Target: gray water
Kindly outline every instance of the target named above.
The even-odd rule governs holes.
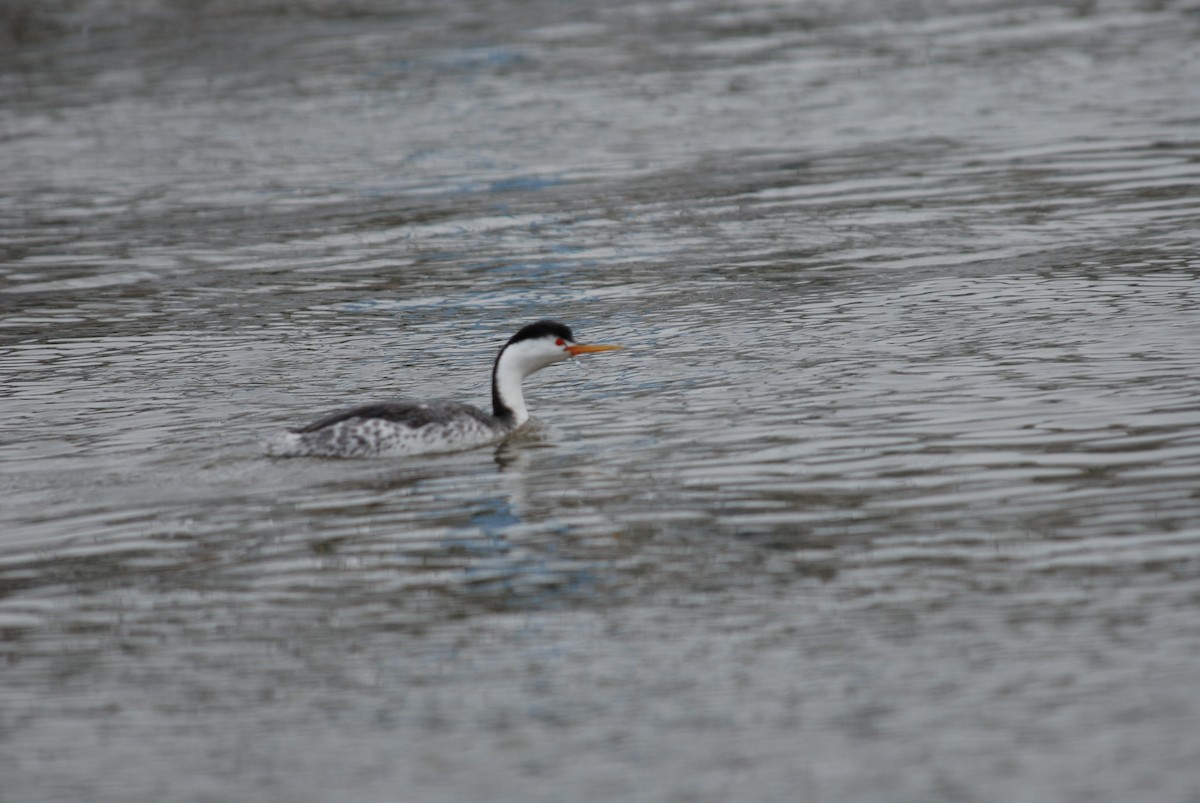
[[[1200,801],[1200,6],[1185,2],[564,2],[9,2],[0,18],[0,801]],[[628,348],[543,372],[526,382],[535,425],[499,448],[400,460],[266,460],[259,445],[269,433],[347,404],[402,395],[486,402],[491,359],[516,326],[544,316],[566,320],[583,338]]]

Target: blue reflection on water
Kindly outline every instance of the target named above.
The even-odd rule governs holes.
[[[441,546],[447,550],[470,556],[471,562],[462,569],[466,592],[480,596],[498,596],[505,606],[538,609],[592,591],[600,581],[595,567],[561,554],[557,539],[569,534],[570,526],[562,525],[552,528],[550,540],[540,540],[532,548],[525,545],[514,546],[507,536],[512,527],[525,524],[507,500],[499,498],[479,499],[479,507],[465,523],[441,540]]]

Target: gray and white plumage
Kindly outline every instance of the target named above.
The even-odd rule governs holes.
[[[470,405],[446,400],[419,402],[404,400],[366,404],[331,414],[307,425],[278,435],[267,443],[267,454],[278,457],[360,457],[409,455],[463,450],[501,441],[524,424],[529,417],[521,386],[523,378],[545,367],[584,353],[614,350],[620,346],[576,344],[570,328],[560,322],[544,320],[523,327],[499,351],[492,371],[492,415]]]

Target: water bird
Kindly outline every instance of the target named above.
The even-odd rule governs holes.
[[[501,441],[530,419],[522,390],[522,380],[538,370],[583,354],[619,350],[622,346],[578,344],[569,326],[553,320],[541,320],[522,327],[499,351],[492,370],[492,414],[468,404],[445,400],[419,402],[404,400],[365,404],[330,414],[305,426],[286,431],[267,442],[267,455],[278,457],[362,457],[422,454],[463,450]]]

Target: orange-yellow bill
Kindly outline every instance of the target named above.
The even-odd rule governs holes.
[[[618,350],[624,348],[619,345],[596,345],[574,344],[565,349],[573,357],[582,354]]]

